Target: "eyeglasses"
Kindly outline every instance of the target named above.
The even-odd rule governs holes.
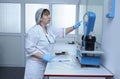
[[[54,35],[48,34],[50,35],[46,34],[45,35],[49,43],[50,44],[54,44],[56,42],[54,37],[52,36]]]

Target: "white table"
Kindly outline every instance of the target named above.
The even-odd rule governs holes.
[[[75,45],[63,44],[58,44],[55,46],[55,50],[54,52],[58,50],[61,50],[69,52],[65,55],[60,55],[55,57],[51,62],[47,63],[47,66],[45,71],[44,76],[49,77],[49,79],[88,79],[89,76],[89,79],[104,79],[108,77],[111,78],[113,77],[113,74],[107,70],[107,69],[102,66],[99,67],[101,68],[91,67],[81,67],[79,63],[76,58],[76,47]]]

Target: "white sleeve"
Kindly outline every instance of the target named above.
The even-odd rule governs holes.
[[[58,28],[51,26],[50,26],[49,30],[53,32],[51,33],[56,37],[63,37],[64,39],[65,35],[65,30],[66,32],[65,28]]]
[[[39,38],[36,33],[31,31],[32,32],[27,33],[26,38],[25,42],[26,40],[25,45],[26,55],[29,56],[33,55],[34,53],[41,52],[37,47],[38,39]]]

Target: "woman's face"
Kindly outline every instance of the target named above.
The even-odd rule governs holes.
[[[51,19],[50,15],[46,15],[43,14],[42,18],[41,16],[41,23],[45,24],[49,24]]]
[[[45,24],[45,25],[49,24],[51,19],[50,12],[48,11],[43,11],[42,15],[41,16],[40,23]]]

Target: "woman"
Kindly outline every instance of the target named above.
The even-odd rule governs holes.
[[[80,22],[77,23],[73,26],[66,28],[58,28],[60,29],[50,26],[46,25],[49,24],[51,19],[49,10],[47,9],[39,8],[41,9],[38,9],[35,16],[36,24],[37,25],[35,25],[27,32],[26,39],[26,47],[25,45],[27,59],[26,63],[25,74],[24,79],[43,79],[44,77],[44,73],[46,65],[47,62],[51,61],[54,56],[53,57],[52,52],[54,45],[56,37],[61,36],[59,37],[64,37],[65,35],[66,34],[67,34],[80,26]]]

